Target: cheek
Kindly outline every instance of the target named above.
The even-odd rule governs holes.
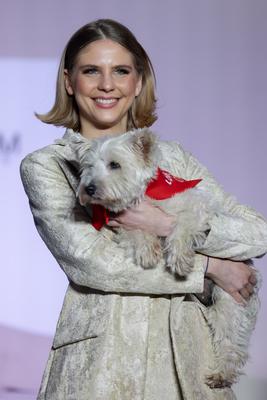
[[[126,80],[122,83],[121,84],[121,89],[125,92],[123,93],[129,96],[133,96],[134,98],[137,86],[137,80],[135,78],[131,77],[130,78]]]
[[[76,78],[75,83],[73,86],[74,88],[74,94],[76,95],[89,93],[93,86],[92,83],[85,79],[84,77],[80,76]]]

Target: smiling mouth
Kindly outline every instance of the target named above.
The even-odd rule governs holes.
[[[97,97],[99,98],[94,98],[94,101],[98,107],[105,108],[110,108],[114,106],[118,103],[119,99],[120,98],[105,98]]]

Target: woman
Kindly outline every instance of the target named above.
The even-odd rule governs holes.
[[[55,104],[49,114],[37,116],[44,122],[68,128],[62,139],[27,156],[21,164],[21,175],[38,231],[70,280],[38,398],[52,400],[139,400],[165,399],[169,400],[235,399],[231,388],[210,389],[205,383],[205,374],[214,361],[209,328],[205,319],[205,308],[192,293],[202,293],[205,274],[227,291],[239,302],[248,299],[256,282],[251,269],[241,261],[264,254],[267,250],[267,226],[263,218],[252,210],[238,204],[226,195],[204,167],[176,143],[162,143],[163,167],[175,175],[188,179],[202,177],[202,186],[224,201],[224,210],[212,220],[202,254],[196,254],[194,270],[185,281],[176,279],[164,269],[144,270],[125,257],[123,252],[112,239],[112,230],[105,227],[98,232],[90,224],[90,211],[78,204],[75,194],[79,180],[75,156],[70,145],[71,141],[86,141],[109,134],[121,134],[129,130],[149,126],[156,120],[153,69],[147,54],[127,28],[112,20],[97,20],[83,27],[72,36],[63,54],[59,69]],[[167,236],[172,230],[172,218],[145,200],[137,207],[126,211],[109,222],[110,227],[121,226],[126,229],[143,229],[161,236]]]

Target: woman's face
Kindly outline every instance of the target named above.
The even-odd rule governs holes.
[[[79,53],[75,64],[71,74],[65,71],[65,75],[66,89],[69,95],[74,95],[79,110],[81,125],[81,133],[89,137],[96,137],[108,130],[111,133],[120,133],[125,131],[127,127],[127,113],[133,102],[135,97],[140,93],[142,86],[141,78],[135,69],[131,53],[121,45],[109,39],[103,39],[91,43],[87,46]]]

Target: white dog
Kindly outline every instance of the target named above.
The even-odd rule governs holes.
[[[139,203],[149,193],[148,187],[152,193],[161,178],[167,182],[167,186],[172,184],[177,185],[181,182],[181,191],[169,198],[160,195],[152,196],[156,205],[175,217],[175,225],[171,235],[165,238],[160,238],[154,235],[138,230],[134,231],[118,230],[115,236],[128,255],[134,256],[136,263],[146,268],[154,268],[163,259],[170,271],[179,277],[186,277],[193,269],[195,252],[204,243],[209,229],[208,222],[219,207],[208,194],[197,187],[184,190],[187,186],[194,187],[199,181],[191,181],[187,182],[176,178],[158,168],[161,156],[156,136],[147,129],[131,131],[119,136],[107,137],[80,144],[74,144],[78,161],[80,165],[81,178],[77,194],[82,205],[91,204],[96,213],[104,211],[106,218],[108,212],[117,213]],[[211,329],[216,359],[211,371],[207,371],[206,382],[210,387],[216,387],[229,386],[236,381],[248,357],[248,346],[250,337],[255,325],[259,304],[257,293],[259,281],[255,291],[245,306],[236,303],[231,296],[215,285],[213,291],[213,304],[207,308],[207,318]]]

